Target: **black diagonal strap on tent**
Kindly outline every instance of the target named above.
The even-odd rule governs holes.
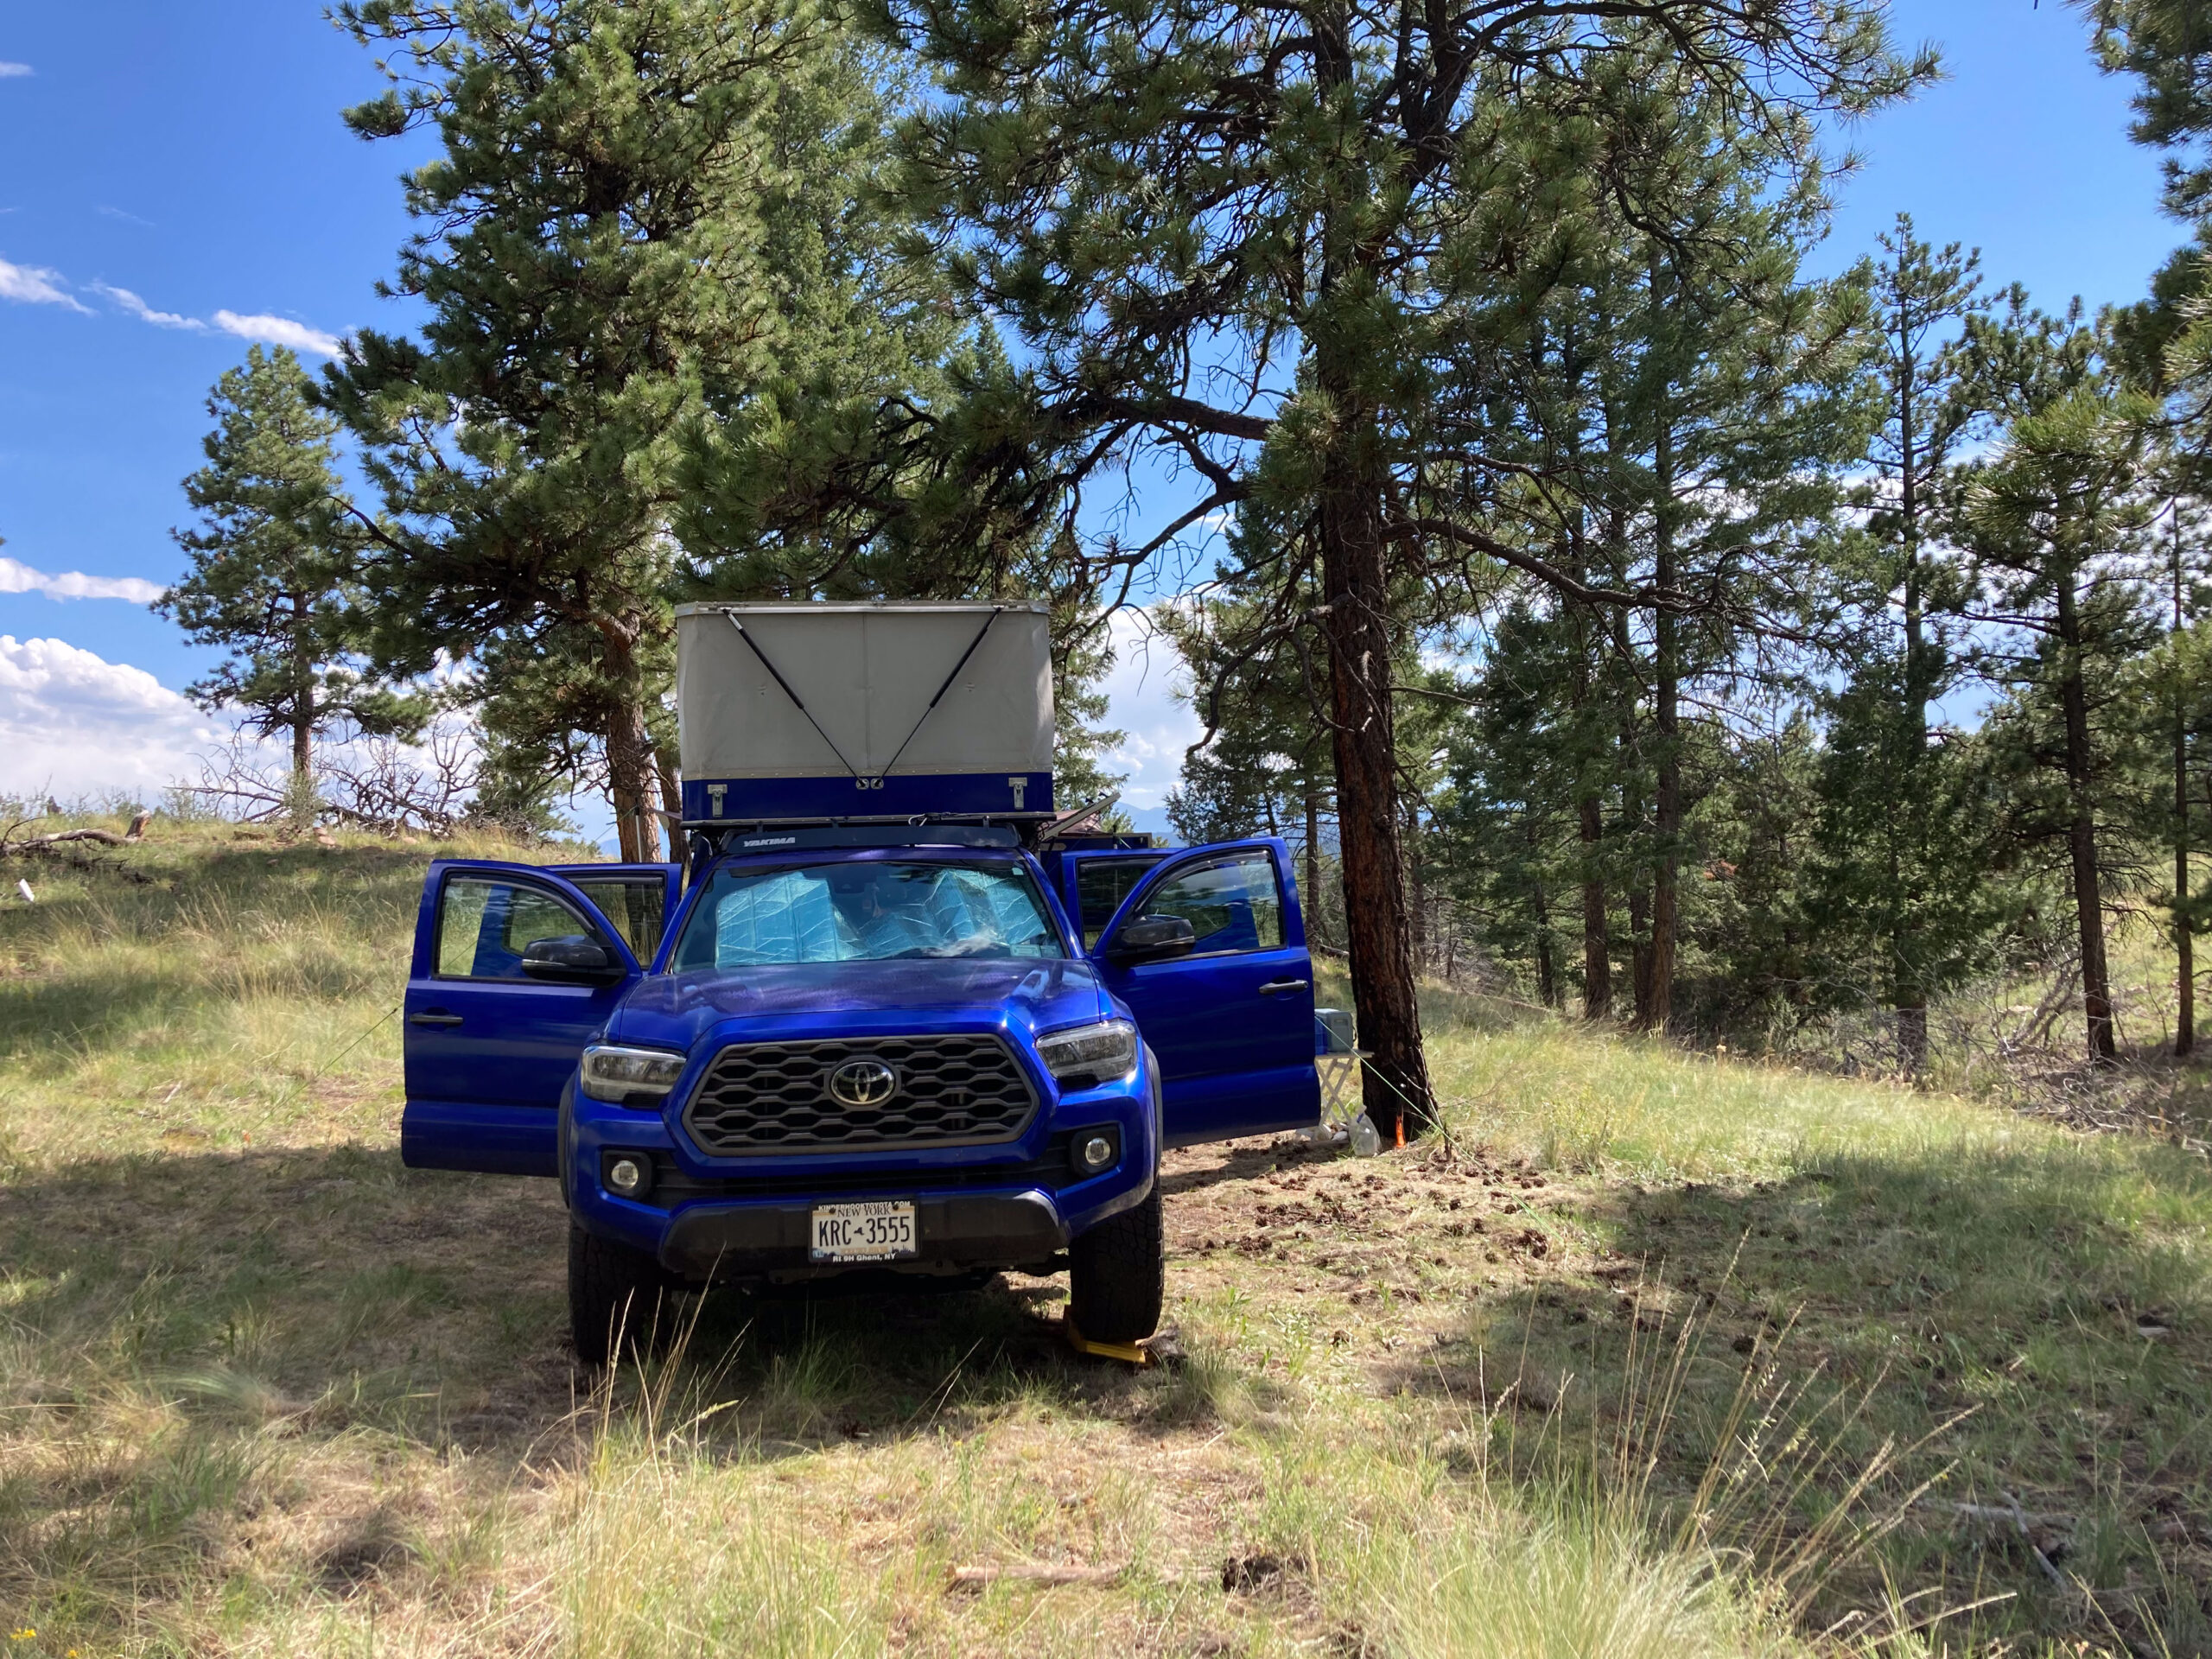
[[[803,701],[778,670],[734,613],[725,612],[726,615],[756,657],[797,709],[808,721],[842,765],[857,779],[862,775],[843,754],[804,704]]]
[[[913,728],[882,770],[885,774],[891,772],[904,753],[957,678],[1005,607],[995,607],[982,626],[931,700]]]

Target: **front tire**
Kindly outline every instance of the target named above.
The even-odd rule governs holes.
[[[664,1295],[672,1282],[654,1257],[626,1245],[598,1236],[572,1220],[569,1236],[568,1280],[573,1344],[579,1360],[588,1366],[602,1366],[620,1352],[646,1356],[664,1349],[670,1334],[666,1327],[673,1316],[673,1297]]]
[[[1134,1343],[1155,1332],[1164,1303],[1165,1267],[1163,1202],[1157,1179],[1141,1203],[1096,1225],[1075,1239],[1071,1245],[1071,1315],[1084,1338],[1100,1342]]]

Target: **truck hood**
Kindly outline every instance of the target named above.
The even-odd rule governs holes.
[[[730,1024],[722,1039],[760,1039],[893,1030],[928,1030],[956,1024],[1003,1023],[1021,1036],[1109,1017],[1112,1002],[1090,963],[1078,960],[970,959],[870,962],[717,969],[649,976],[633,988],[609,1022],[609,1040],[690,1049],[714,1029]]]

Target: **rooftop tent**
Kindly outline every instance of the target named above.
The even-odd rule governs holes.
[[[677,692],[684,820],[694,823],[931,817],[1050,817],[1054,725],[1047,609],[1041,603],[701,604],[677,608]]]

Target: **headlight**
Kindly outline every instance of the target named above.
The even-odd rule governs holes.
[[[623,1105],[650,1107],[659,1104],[680,1077],[687,1061],[681,1052],[596,1044],[583,1050],[579,1083],[582,1092],[594,1098]]]
[[[1128,1076],[1135,1068],[1139,1041],[1135,1027],[1128,1021],[1116,1020],[1047,1033],[1037,1039],[1037,1050],[1043,1065],[1064,1087],[1086,1087]]]

